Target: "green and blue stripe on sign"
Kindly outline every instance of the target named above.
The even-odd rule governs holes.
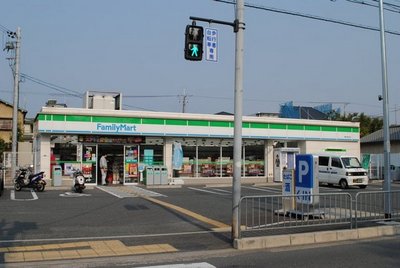
[[[68,115],[52,114],[39,114],[37,118],[38,121],[54,121],[77,122],[116,123],[155,125],[180,126],[188,126],[211,127],[234,128],[234,122],[230,121],[205,120],[179,119],[148,118],[119,117],[101,116]],[[359,127],[330,126],[298,124],[276,123],[243,122],[242,125],[244,129],[261,129],[284,130],[307,131],[337,132],[346,133],[359,133]]]

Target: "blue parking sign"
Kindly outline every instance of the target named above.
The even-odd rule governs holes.
[[[314,170],[313,161],[313,155],[309,154],[304,154],[300,155],[296,155],[296,159],[295,161],[296,165],[295,186],[298,187],[309,188],[313,188],[313,181],[314,173],[313,175]]]
[[[295,186],[296,202],[306,204],[315,204],[319,202],[319,196],[318,198],[319,191],[319,187],[317,179],[318,173],[318,157],[314,156],[310,154],[297,154],[295,161],[296,166],[295,171]]]

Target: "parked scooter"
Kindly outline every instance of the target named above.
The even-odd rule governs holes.
[[[77,169],[75,169],[72,174],[73,178],[73,187],[76,193],[82,193],[85,188],[86,188],[85,184],[85,180],[86,180],[81,170]]]
[[[19,168],[19,170],[17,170],[16,175],[14,179],[14,187],[16,191],[20,191],[24,187],[28,188],[32,188],[40,192],[43,192],[45,188],[46,183],[43,178],[45,176],[43,171],[42,171],[38,173],[33,173],[33,167],[31,166],[27,168]]]

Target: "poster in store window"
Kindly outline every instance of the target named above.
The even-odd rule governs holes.
[[[138,176],[138,146],[126,146],[125,149],[125,163],[124,167],[125,171],[124,170],[125,178],[125,182],[128,183],[137,182]]]
[[[173,169],[175,170],[179,170],[182,168],[183,160],[183,152],[182,148],[181,143],[177,142],[174,142],[173,153]]]

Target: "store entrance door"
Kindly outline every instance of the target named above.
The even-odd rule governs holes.
[[[123,184],[124,157],[123,152],[124,145],[112,145],[98,144],[98,157],[97,162],[100,163],[100,159],[103,155],[107,154],[107,169],[106,182],[108,185]],[[98,167],[98,181],[97,179],[98,184],[101,184],[101,174],[100,167]]]

